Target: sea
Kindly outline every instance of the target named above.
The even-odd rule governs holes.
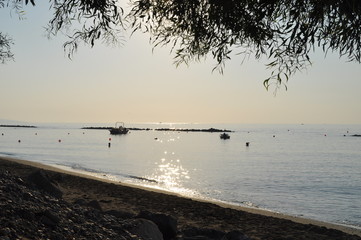
[[[361,125],[311,125],[307,124],[273,125],[229,124],[143,123],[134,124],[126,123],[125,127],[136,128],[149,128],[149,130],[131,130],[127,135],[110,135],[108,130],[81,129],[84,127],[111,127],[115,124],[86,124],[40,123],[34,128],[0,127],[0,155],[37,162],[67,170],[83,173],[110,180],[159,189],[179,194],[186,197],[223,202],[235,205],[261,209],[284,214],[348,226],[361,229],[361,138],[353,135],[361,135]],[[229,140],[220,139],[220,133],[172,131],[157,131],[161,128],[180,129],[207,129],[211,128],[231,130]]]

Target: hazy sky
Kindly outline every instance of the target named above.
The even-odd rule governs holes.
[[[0,66],[0,119],[7,119],[31,122],[108,122],[123,121],[127,123],[144,122],[244,123],[330,123],[361,124],[361,65],[356,63],[346,63],[346,59],[339,59],[336,54],[330,54],[325,60],[322,53],[313,55],[313,66],[291,78],[288,84],[288,92],[283,89],[274,96],[273,91],[266,91],[262,83],[269,74],[264,65],[267,61],[258,62],[251,59],[242,64],[240,58],[235,57],[227,64],[223,75],[211,71],[215,63],[210,57],[206,61],[176,68],[169,48],[157,48],[152,54],[152,49],[148,42],[148,35],[138,34],[130,38],[126,35],[123,47],[111,48],[98,43],[93,49],[86,46],[81,47],[72,60],[67,59],[62,47],[66,38],[59,36],[50,40],[46,38],[44,28],[50,18],[50,14],[46,6],[26,8],[26,19],[20,21],[15,13],[11,13],[10,8],[0,9],[0,30],[12,36],[15,41],[13,48],[16,60]]]

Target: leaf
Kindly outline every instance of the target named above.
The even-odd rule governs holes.
[[[271,78],[271,77],[268,78],[263,81],[263,84],[267,91],[268,91],[269,87],[270,86],[269,81]]]

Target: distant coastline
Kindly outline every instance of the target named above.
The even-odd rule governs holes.
[[[0,127],[4,127],[19,128],[38,128],[36,126],[26,125],[0,125]]]
[[[159,128],[155,129],[147,128],[127,128],[127,129],[135,131],[167,131],[186,132],[212,132],[210,133],[217,132],[233,132],[232,130],[222,129],[211,128],[207,129],[191,129],[173,128]],[[113,128],[111,127],[84,127],[80,129],[100,130],[109,130]]]

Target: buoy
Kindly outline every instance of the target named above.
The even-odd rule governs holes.
[[[113,139],[109,138],[109,142],[110,141]]]
[[[247,142],[246,143],[246,147],[249,147],[249,144],[251,143]]]
[[[22,140],[18,140],[18,143],[22,142],[20,141]]]
[[[59,139],[58,141],[60,144],[61,140],[61,139]]]

